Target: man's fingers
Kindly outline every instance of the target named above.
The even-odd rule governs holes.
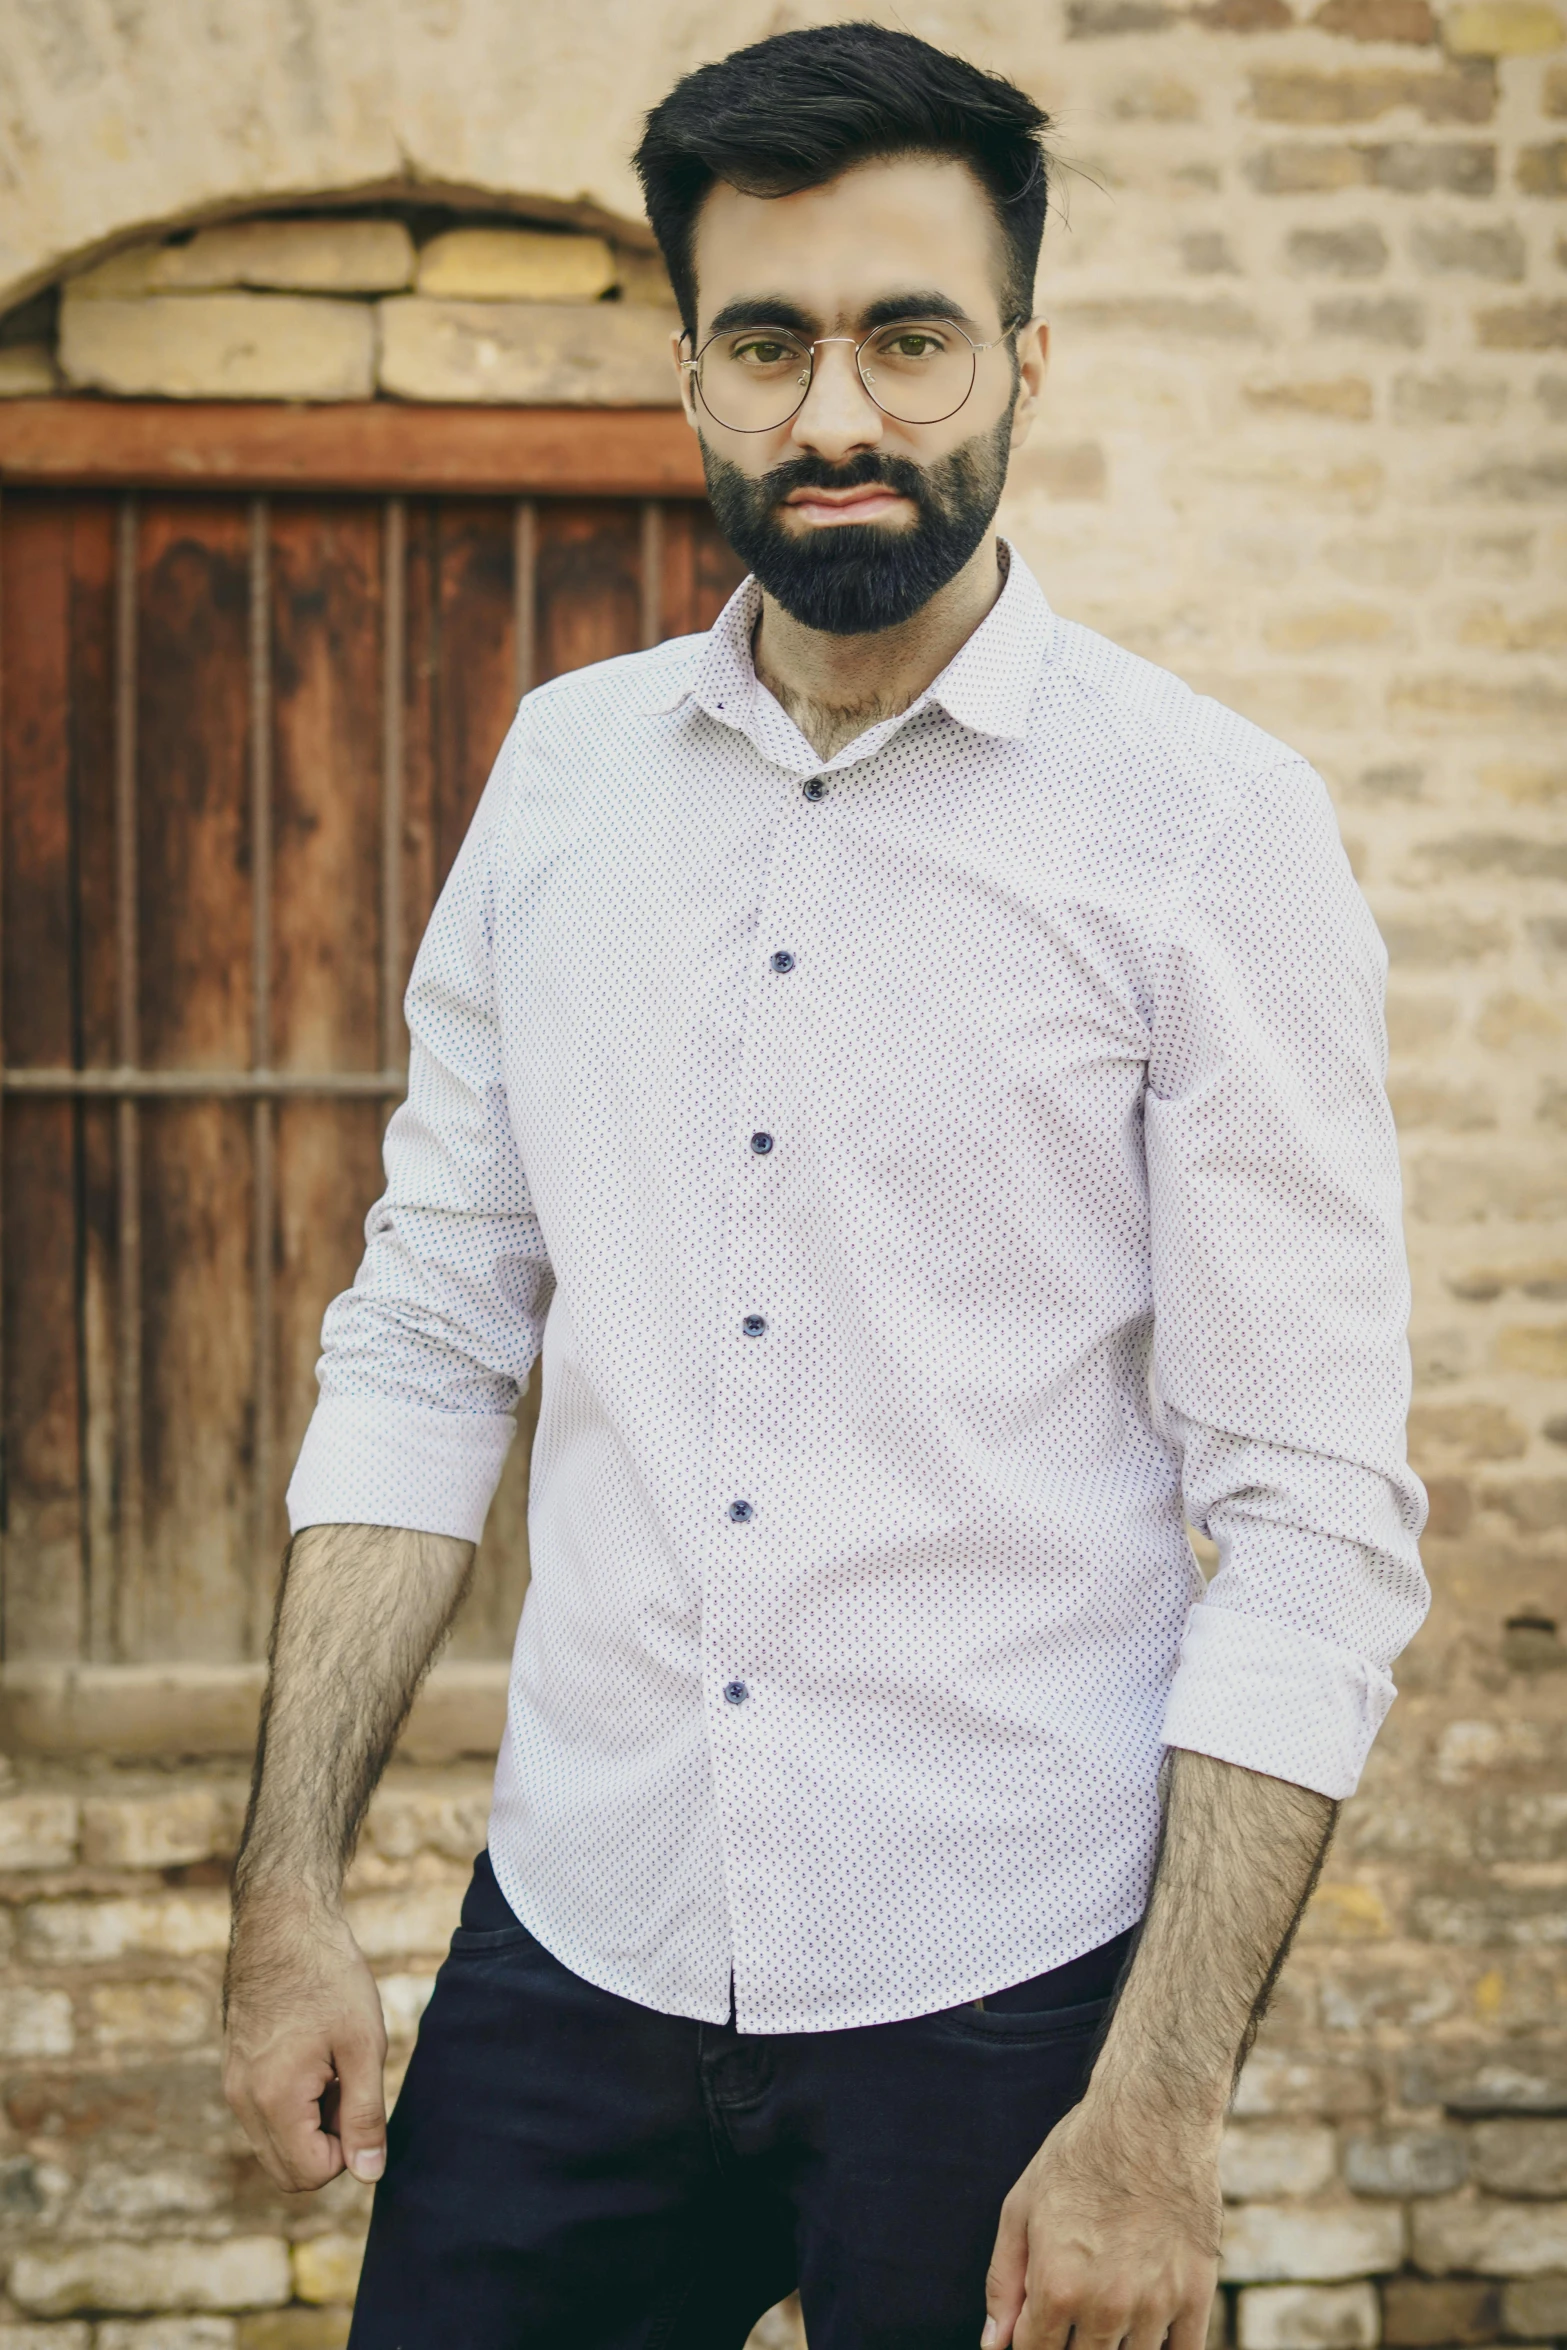
[[[341,2046],[338,2052],[335,2110],[327,2126],[334,2128],[347,2169],[363,2183],[373,2183],[383,2175],[386,2157],[386,2120],[384,2090],[384,2048],[357,2037]]]
[[[276,2185],[294,2194],[322,2187],[345,2167],[338,2140],[323,2130],[319,2090],[309,2076],[285,2082],[273,2078],[262,2087],[246,2079],[227,2085],[228,2100],[262,2166]]]
[[[982,2350],[1007,2350],[1024,2301],[1028,2253],[1027,2220],[1015,2201],[1016,2190],[1003,2203],[996,2239],[986,2279],[986,2317],[981,2337]]]

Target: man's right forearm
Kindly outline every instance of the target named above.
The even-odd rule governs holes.
[[[342,1882],[366,1807],[421,1681],[467,1585],[474,1546],[454,1539],[374,1526],[323,1526],[305,1530],[290,1548],[277,1607],[250,1807],[235,1872],[233,1935],[227,1981],[226,2091],[277,2183],[296,2189],[323,2183],[347,2162],[361,2176],[377,2175],[384,2127],[379,2078],[384,2039],[374,1984],[342,1917]]]

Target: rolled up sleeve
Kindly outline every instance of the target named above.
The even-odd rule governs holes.
[[[384,1146],[386,1189],[365,1220],[366,1250],[352,1289],[335,1299],[325,1317],[317,1403],[287,1495],[291,1527],[348,1522],[397,1526],[477,1541],[514,1433],[516,1405],[538,1349],[553,1284],[548,1254],[516,1143],[504,1086],[493,980],[493,849],[504,818],[516,730],[502,752],[416,959],[406,999],[411,1051],[408,1098],[391,1120]]]
[[[1154,1388],[1167,1433],[1180,1450],[1187,1519],[1217,1544],[1219,1569],[1190,1616],[1164,1722],[1165,1740],[1342,1798],[1350,1794],[1395,1692],[1389,1666],[1423,1619],[1429,1596],[1416,1547],[1426,1500],[1405,1459],[1408,1290],[1396,1139],[1385,1093],[1384,950],[1346,862],[1324,785],[1304,763],[1292,760],[1242,786],[1206,849],[1172,928],[1156,1006],[1145,1120],[1153,1244]]]

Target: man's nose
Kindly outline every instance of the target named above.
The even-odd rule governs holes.
[[[792,421],[791,437],[798,448],[812,452],[831,462],[840,462],[860,449],[877,445],[883,436],[884,417],[867,392],[859,372],[853,342],[846,338],[827,338],[816,345],[811,385],[804,403]]]

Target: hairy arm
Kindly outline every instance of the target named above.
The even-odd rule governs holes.
[[[306,1528],[290,1546],[277,1606],[251,1799],[235,1874],[233,1930],[225,1990],[225,2093],[270,2177],[289,2191],[320,2187],[345,2168],[368,2181],[385,2167],[384,2025],[376,1983],[348,1928],[342,1905],[343,1879],[370,1797],[417,1691],[466,1587],[475,1551],[466,1541],[387,1528],[343,1525]]]
[[[1004,2203],[987,2288],[986,2349],[1063,2350],[1071,2331],[1075,2350],[1160,2350],[1202,2350],[1216,2282],[1221,2221],[1218,2152],[1226,2106],[1328,1846],[1338,1806],[1308,1789],[1188,1750],[1172,1750],[1158,1863],[1143,1931],[1084,2099],[1051,2133]]]

